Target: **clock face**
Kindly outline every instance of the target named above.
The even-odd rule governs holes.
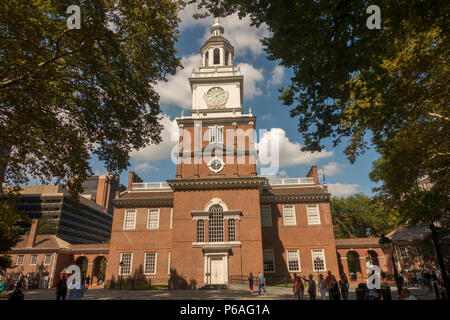
[[[222,160],[216,157],[216,158],[211,159],[208,164],[209,169],[215,173],[217,173],[221,171],[224,168],[225,164]]]
[[[213,87],[207,91],[205,98],[208,105],[208,106],[213,107],[219,107],[223,106],[226,102],[228,97],[228,95],[223,88],[217,87]]]

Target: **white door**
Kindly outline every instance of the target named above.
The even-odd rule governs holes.
[[[222,257],[220,258],[211,258],[211,284],[223,284],[224,282],[224,278],[223,274],[224,270],[223,265],[223,259]]]

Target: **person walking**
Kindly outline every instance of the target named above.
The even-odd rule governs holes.
[[[331,271],[328,271],[327,274],[328,274],[326,278],[325,279],[328,292],[329,299],[330,301],[332,297],[331,294],[330,290],[331,288],[332,275]]]
[[[334,275],[333,277],[332,275],[332,279],[331,279],[329,292],[330,300],[340,300],[340,294],[339,285]]]
[[[296,276],[294,286],[294,296],[295,296],[297,300],[303,300],[304,294],[304,285],[301,278],[298,276]]]
[[[433,272],[432,277],[432,285],[434,289],[436,297],[436,300],[440,300],[440,298],[438,282],[439,281],[437,276],[435,272]]]
[[[80,284],[80,289],[77,289],[73,286],[71,286],[69,293],[68,300],[80,300],[83,298],[84,294],[88,289],[89,288],[85,287],[81,282]]]
[[[67,289],[67,280],[66,275],[61,275],[60,279],[56,285],[56,300],[64,300],[66,299]]]
[[[346,273],[341,273],[341,278],[339,281],[339,285],[341,292],[343,300],[348,300],[349,283],[347,278],[345,274]]]
[[[325,279],[324,279],[322,274],[320,274],[319,277],[318,284],[321,295],[322,300],[326,300],[326,294],[327,284]]]
[[[310,274],[309,276],[308,283],[308,292],[310,300],[316,300],[316,284],[314,280],[313,279],[313,275]]]
[[[91,279],[89,274],[86,279],[86,285],[87,287],[90,285],[90,281]]]
[[[424,273],[423,277],[424,277],[425,284],[428,289],[428,292],[432,292],[432,285],[431,280],[432,282],[432,276],[431,274],[427,269]]]
[[[260,270],[259,272],[258,270],[258,277],[259,291],[259,295],[261,295],[261,288],[263,291],[265,295],[266,293],[265,284],[265,280],[263,275]]]
[[[253,275],[250,271],[250,274],[248,278],[249,284],[250,293],[253,294],[253,286],[254,280]]]

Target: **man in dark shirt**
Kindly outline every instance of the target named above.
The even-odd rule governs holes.
[[[67,289],[67,282],[66,275],[63,275],[56,285],[56,293],[57,295],[56,300],[64,300],[66,299]]]

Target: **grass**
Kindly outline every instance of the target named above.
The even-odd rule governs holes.
[[[120,289],[119,286],[113,288],[109,288],[110,290],[161,290],[168,289],[168,286],[166,285],[152,285],[150,289],[148,286],[149,285],[135,285],[133,289],[131,285],[122,285],[122,288]]]

